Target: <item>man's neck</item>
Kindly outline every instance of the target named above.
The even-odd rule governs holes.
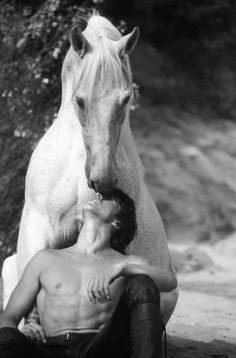
[[[85,221],[79,235],[77,243],[71,247],[78,252],[79,252],[85,256],[89,256],[98,255],[104,253],[110,249],[110,241],[111,229],[106,225],[102,225],[95,221]]]

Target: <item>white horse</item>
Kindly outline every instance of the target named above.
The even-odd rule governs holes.
[[[129,249],[130,253],[139,254],[147,258],[149,262],[166,270],[173,271],[165,233],[162,221],[144,182],[144,171],[134,143],[130,128],[129,119],[130,104],[132,97],[132,77],[128,58],[128,54],[134,47],[140,35],[137,27],[129,34],[122,37],[119,31],[105,18],[98,15],[92,15],[88,21],[86,29],[82,33],[78,25],[71,30],[71,46],[64,60],[62,71],[62,102],[57,118],[38,144],[32,155],[26,177],[25,200],[20,226],[16,256],[6,259],[3,268],[4,290],[4,300],[6,304],[12,289],[17,282],[30,258],[39,250],[52,245],[60,234],[67,235],[77,233],[81,216],[81,209],[86,201],[94,195],[94,190],[101,192],[110,191],[116,186],[131,196],[135,202],[137,216],[138,230],[137,236]],[[178,295],[176,290],[170,293],[162,293],[162,312],[167,323],[175,307]]]

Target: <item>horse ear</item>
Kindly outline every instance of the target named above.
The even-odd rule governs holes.
[[[74,50],[78,53],[81,58],[83,58],[86,53],[89,52],[89,51],[91,47],[88,41],[83,34],[80,29],[80,27],[81,26],[77,25],[73,27],[70,34],[70,42]]]
[[[122,57],[125,55],[131,53],[134,48],[137,42],[139,37],[140,31],[138,27],[135,27],[132,32],[124,36],[120,39],[117,42],[118,54],[119,52],[120,57]]]

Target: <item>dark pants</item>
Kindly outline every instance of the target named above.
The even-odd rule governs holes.
[[[102,330],[97,333],[61,335],[49,338],[46,344],[38,344],[30,340],[17,330],[8,327],[0,329],[0,358],[24,358],[28,357],[39,358],[114,358],[132,358],[161,358],[161,353],[163,325],[160,309],[160,295],[158,290],[151,278],[146,275],[136,275],[131,278],[125,286],[118,303],[112,316]]]

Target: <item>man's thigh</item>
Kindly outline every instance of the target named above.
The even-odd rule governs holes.
[[[86,358],[97,358],[101,357],[106,358],[110,357],[115,358],[119,357],[126,358],[130,358],[130,314],[129,310],[125,304],[124,305],[124,300],[120,299],[111,317],[104,327],[95,336],[91,341],[89,350],[87,354],[86,353]]]
[[[118,303],[110,319],[101,331],[93,338],[86,358],[97,358],[101,357],[106,358],[110,357],[115,358],[130,358],[132,350],[138,352],[141,342],[141,348],[148,346],[147,342],[151,342],[153,346],[153,351],[160,351],[162,332],[162,321],[160,309],[160,295],[158,290],[151,279],[145,275],[139,275],[129,280],[125,286]],[[140,343],[140,334],[147,336],[146,345],[142,338]]]
[[[3,327],[5,328],[0,329],[0,358],[30,358],[34,357],[35,358],[53,358],[49,353],[43,346],[36,343],[27,338],[26,336],[16,329],[8,327]]]

